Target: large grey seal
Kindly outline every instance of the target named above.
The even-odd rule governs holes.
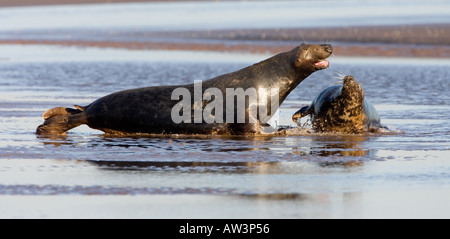
[[[36,133],[40,135],[60,135],[71,129],[80,125],[85,124],[94,129],[102,130],[107,133],[135,133],[170,134],[243,134],[260,132],[262,115],[258,114],[256,121],[250,121],[248,114],[253,107],[247,100],[236,95],[231,97],[232,103],[227,102],[226,106],[215,105],[214,109],[209,111],[211,115],[227,115],[227,122],[220,120],[211,121],[197,116],[198,111],[207,110],[206,104],[219,98],[226,98],[232,94],[227,90],[234,89],[244,92],[248,89],[278,89],[277,101],[281,104],[291,91],[307,77],[315,71],[327,68],[329,64],[325,59],[332,54],[332,46],[327,44],[301,44],[290,51],[281,53],[261,62],[237,71],[210,79],[196,84],[172,86],[148,87],[122,91],[110,94],[97,100],[85,107],[75,106],[76,109],[61,107],[54,108],[47,111],[43,115],[45,122],[37,128]],[[273,105],[274,98],[267,93],[267,97],[258,97],[258,103],[266,104],[269,114],[276,111],[278,106]],[[244,101],[246,117],[245,122],[240,122],[237,118],[237,108],[238,101]],[[202,96],[201,102],[195,101],[198,95]],[[174,94],[178,89],[182,94]],[[180,113],[184,113],[180,121]],[[174,116],[178,117],[175,121]]]
[[[342,83],[333,85],[327,88],[320,93],[315,98],[309,106],[303,107],[292,116],[293,121],[298,123],[300,118],[310,115],[313,129],[317,132],[331,132],[352,133],[375,132],[381,127],[379,115],[374,106],[364,97],[364,93],[360,84],[351,76],[345,76]]]

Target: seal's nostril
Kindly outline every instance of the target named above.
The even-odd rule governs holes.
[[[325,51],[332,53],[333,51],[333,47],[329,44],[323,44],[321,45]]]
[[[329,44],[322,44],[322,45],[326,51],[332,53],[333,49],[333,47]]]

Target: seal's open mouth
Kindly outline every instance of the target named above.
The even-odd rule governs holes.
[[[327,60],[324,60],[320,61],[316,63],[315,62],[315,66],[321,69],[324,69],[329,67],[329,62]]]

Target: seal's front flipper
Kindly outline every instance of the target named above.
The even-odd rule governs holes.
[[[45,122],[36,129],[36,134],[41,135],[63,135],[69,130],[76,127],[87,123],[87,118],[85,113],[77,109],[74,109],[62,107],[58,107],[46,111],[43,115]]]
[[[84,106],[74,105],[74,106],[77,110],[81,111],[81,112],[86,110],[88,107],[89,106]]]
[[[292,116],[292,120],[298,124],[299,122],[299,120],[298,119],[306,116],[312,113],[313,107],[312,108],[310,104],[309,106],[305,106],[300,109]]]
[[[43,116],[44,120],[46,120],[52,117],[62,115],[71,115],[75,114],[80,113],[85,110],[80,110],[76,105],[77,109],[68,108],[64,107],[59,107],[53,108],[44,112]]]

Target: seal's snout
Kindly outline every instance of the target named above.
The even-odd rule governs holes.
[[[345,81],[343,82],[350,82],[355,81],[354,77],[352,76],[345,76],[343,80]]]
[[[356,81],[353,76],[346,76],[344,79],[342,91],[342,95],[346,95],[350,97],[351,97],[352,101],[357,102],[362,102],[364,97],[364,93],[361,84]]]
[[[359,85],[358,81],[357,83],[356,80],[351,76],[346,76],[343,80],[344,83],[343,84],[345,88],[357,88]]]
[[[360,88],[360,84],[354,79],[355,78],[351,76],[347,76],[343,79],[344,83],[344,87],[345,86],[353,88]]]
[[[331,55],[333,51],[333,47],[329,44],[322,44],[317,46],[316,61],[314,65],[315,65],[316,69],[321,70],[321,69],[325,69],[329,67],[329,62],[326,60],[325,59],[329,57]]]
[[[329,44],[322,44],[321,46],[323,47],[326,52],[331,53],[333,52],[333,47]]]

